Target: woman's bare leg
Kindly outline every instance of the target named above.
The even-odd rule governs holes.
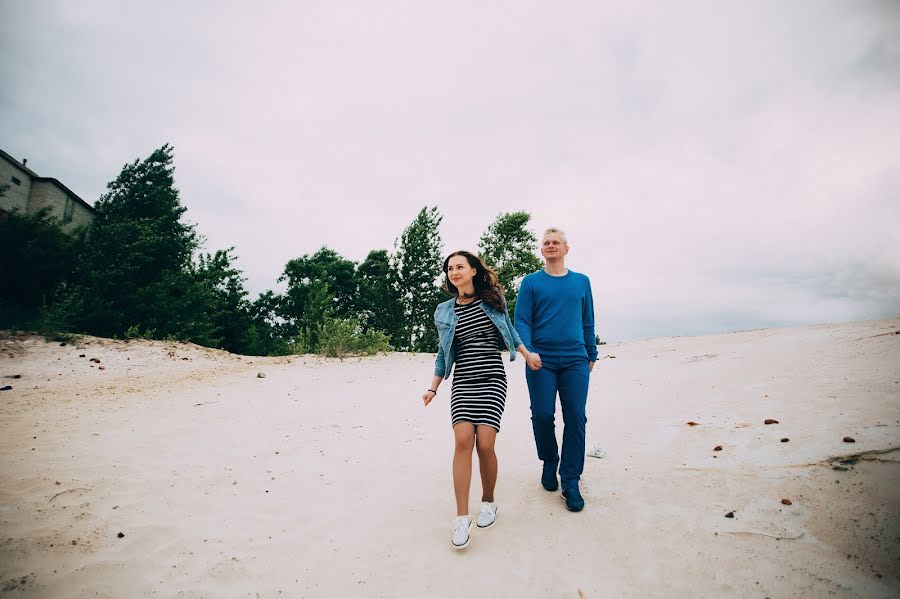
[[[495,446],[497,430],[488,425],[477,425],[476,443],[479,460],[479,465],[483,490],[482,497],[482,501],[489,502],[494,502],[494,494],[498,473],[498,462],[495,450]]]
[[[469,515],[468,503],[472,472],[472,455],[475,439],[475,425],[465,422],[460,422],[453,426],[455,441],[455,448],[453,460],[453,479],[457,508],[457,516],[463,516]]]

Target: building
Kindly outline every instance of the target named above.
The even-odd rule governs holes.
[[[11,212],[17,211],[21,214],[31,215],[48,206],[50,216],[54,217],[65,232],[71,232],[78,228],[90,225],[95,215],[94,208],[56,179],[47,177],[40,177],[26,166],[26,160],[19,162],[0,148],[0,185],[4,190],[0,199],[0,220],[5,220]]]

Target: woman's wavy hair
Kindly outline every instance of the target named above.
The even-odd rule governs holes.
[[[498,275],[477,256],[467,251],[462,250],[454,252],[447,256],[443,263],[444,282],[443,289],[452,295],[459,297],[460,293],[456,286],[452,284],[447,276],[449,261],[453,256],[461,256],[465,258],[470,266],[476,269],[476,273],[473,278],[476,296],[496,310],[501,311],[505,310],[504,290],[498,279]]]

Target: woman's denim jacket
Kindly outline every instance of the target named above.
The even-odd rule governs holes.
[[[456,299],[455,297],[438,305],[435,311],[434,317],[439,336],[439,347],[435,363],[435,375],[444,378],[449,376],[456,358],[455,353],[456,347],[454,339],[456,326],[459,319],[454,310]],[[522,342],[509,317],[507,310],[498,311],[483,301],[480,306],[495,325],[500,333],[507,348],[510,352],[510,361],[515,360],[516,349]]]

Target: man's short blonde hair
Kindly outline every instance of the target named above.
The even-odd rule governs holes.
[[[545,230],[542,237],[542,241],[548,234],[555,234],[559,235],[564,243],[568,245],[567,237],[564,231],[558,228],[554,227],[550,227]]]

